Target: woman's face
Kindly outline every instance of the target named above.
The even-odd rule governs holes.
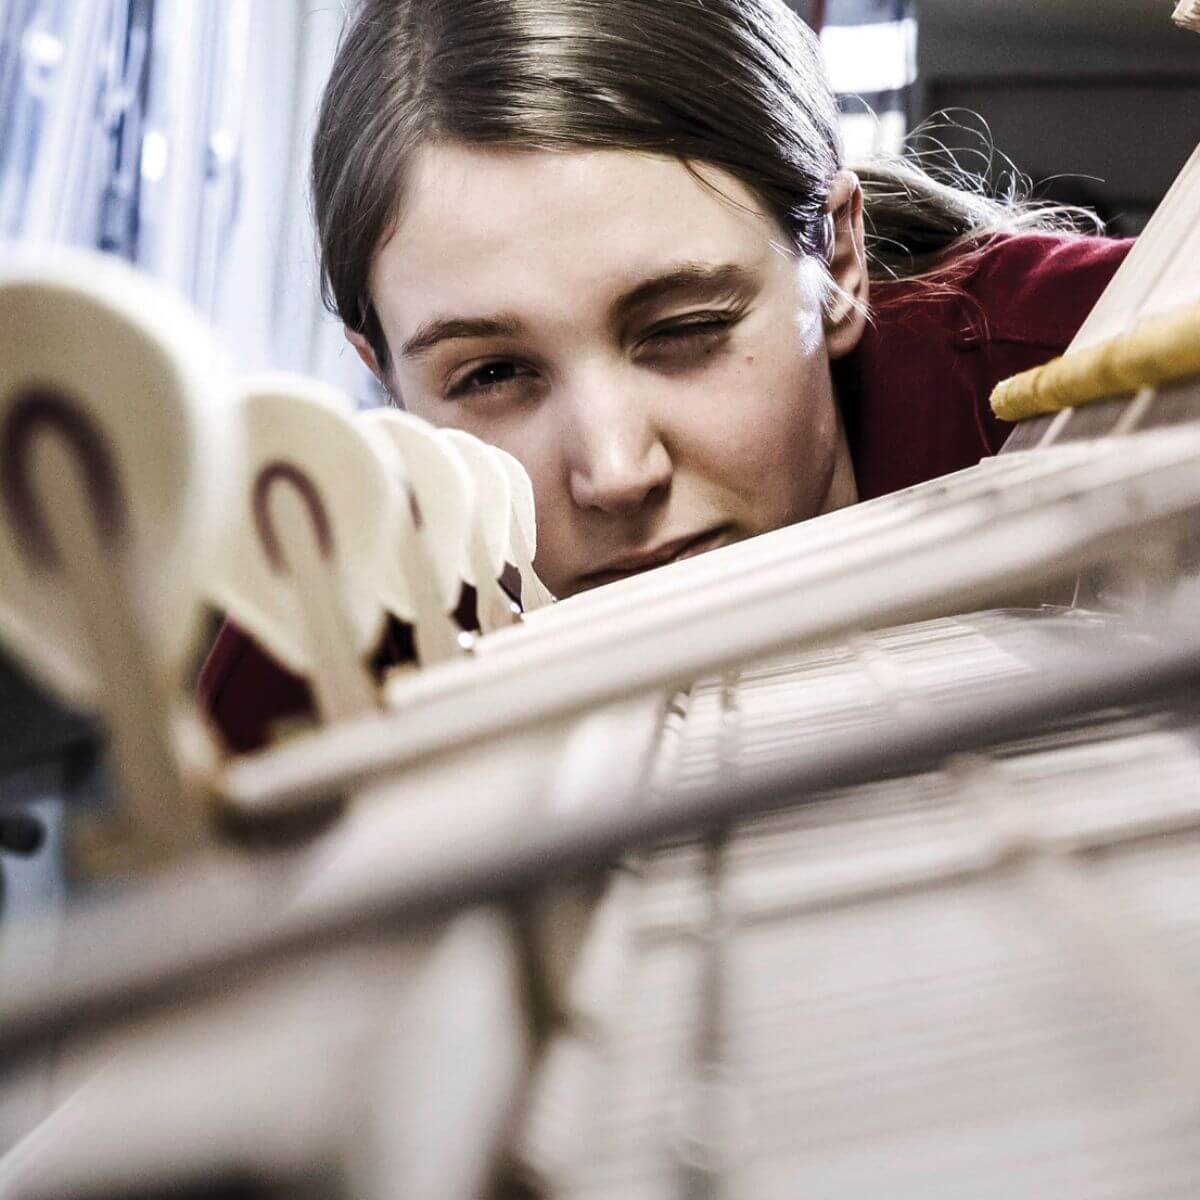
[[[537,571],[559,597],[789,524],[854,500],[853,479],[833,397],[822,317],[823,278],[819,264],[790,250],[783,232],[739,181],[715,169],[701,168],[718,193],[673,159],[619,151],[529,152],[444,145],[425,146],[416,158],[400,220],[373,263],[372,293],[393,360],[387,384],[406,409],[438,425],[464,429],[516,455],[532,478],[538,515]]]

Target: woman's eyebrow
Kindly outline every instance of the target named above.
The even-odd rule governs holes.
[[[426,354],[443,341],[460,339],[496,337],[516,338],[520,336],[525,327],[517,317],[506,314],[498,314],[493,316],[466,318],[436,318],[422,325],[401,347],[401,356],[409,359],[418,358]]]
[[[644,280],[617,298],[610,307],[614,323],[623,323],[640,310],[667,299],[706,298],[751,290],[757,286],[756,276],[749,269],[733,264],[713,264],[688,262]],[[412,360],[424,356],[441,343],[449,340],[493,337],[518,338],[525,332],[525,326],[519,318],[510,314],[495,314],[491,316],[434,318],[422,325],[401,346],[401,357]]]
[[[665,300],[678,300],[690,298],[710,299],[718,295],[728,295],[754,290],[759,286],[755,274],[746,268],[735,264],[713,264],[688,262],[643,281],[618,298],[612,305],[613,322],[623,322],[640,310]]]

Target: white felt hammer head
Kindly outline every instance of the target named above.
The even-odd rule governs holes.
[[[459,454],[473,478],[476,498],[475,517],[482,538],[493,581],[503,574],[510,546],[512,511],[512,490],[507,473],[494,454],[492,448],[471,434],[459,430],[445,429],[439,435]]]
[[[239,458],[227,366],[203,321],[175,294],[110,256],[62,248],[23,252],[0,272],[0,636],[9,628],[12,647],[34,674],[78,705],[95,704],[96,675],[81,622],[64,588],[62,556],[71,553],[45,504],[46,495],[63,486],[78,487],[107,560],[120,562],[135,622],[155,669],[169,680],[189,661],[200,625],[200,580],[228,500],[225,477]]]
[[[303,560],[314,559],[319,577],[300,586],[333,587],[356,653],[368,655],[382,635],[381,577],[391,542],[396,501],[394,479],[364,431],[353,420],[353,405],[343,393],[323,383],[283,373],[249,376],[240,384],[238,405],[245,447],[245,464],[238,483],[236,517],[229,525],[221,559],[211,574],[213,599],[291,670],[304,674],[314,665],[296,590]]]
[[[531,563],[536,554],[537,542],[535,498],[532,483],[527,472],[518,459],[498,447],[489,444],[488,448],[507,475],[511,494],[511,509],[513,521],[512,541],[516,543],[518,531],[525,547],[514,544],[513,553],[518,556],[523,548]],[[512,561],[518,562],[515,556]]]
[[[461,457],[446,444],[432,425],[410,414],[391,409],[379,409],[363,415],[363,419],[386,436],[401,456],[410,489],[409,506],[417,530],[425,543],[445,611],[450,612],[457,608],[463,581],[472,581],[468,553],[468,541],[476,505],[475,484]]]

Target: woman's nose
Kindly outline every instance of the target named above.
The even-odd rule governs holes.
[[[578,395],[570,408],[570,490],[577,506],[616,515],[633,515],[664,496],[671,481],[674,464],[645,402],[636,395],[609,390],[601,397],[594,390],[588,395]]]

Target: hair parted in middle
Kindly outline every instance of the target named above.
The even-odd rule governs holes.
[[[658,154],[722,169],[748,186],[802,254],[825,255],[830,230],[825,209],[830,183],[843,164],[837,102],[825,74],[816,37],[784,0],[362,0],[351,12],[323,97],[314,140],[311,181],[326,302],[350,330],[363,334],[386,372],[388,350],[370,295],[370,264],[403,209],[408,164],[419,147],[435,141],[539,151],[613,149]],[[921,274],[954,246],[998,232],[1064,224],[1056,216],[934,179],[913,162],[892,158],[854,167],[862,180],[871,272],[879,279]]]

